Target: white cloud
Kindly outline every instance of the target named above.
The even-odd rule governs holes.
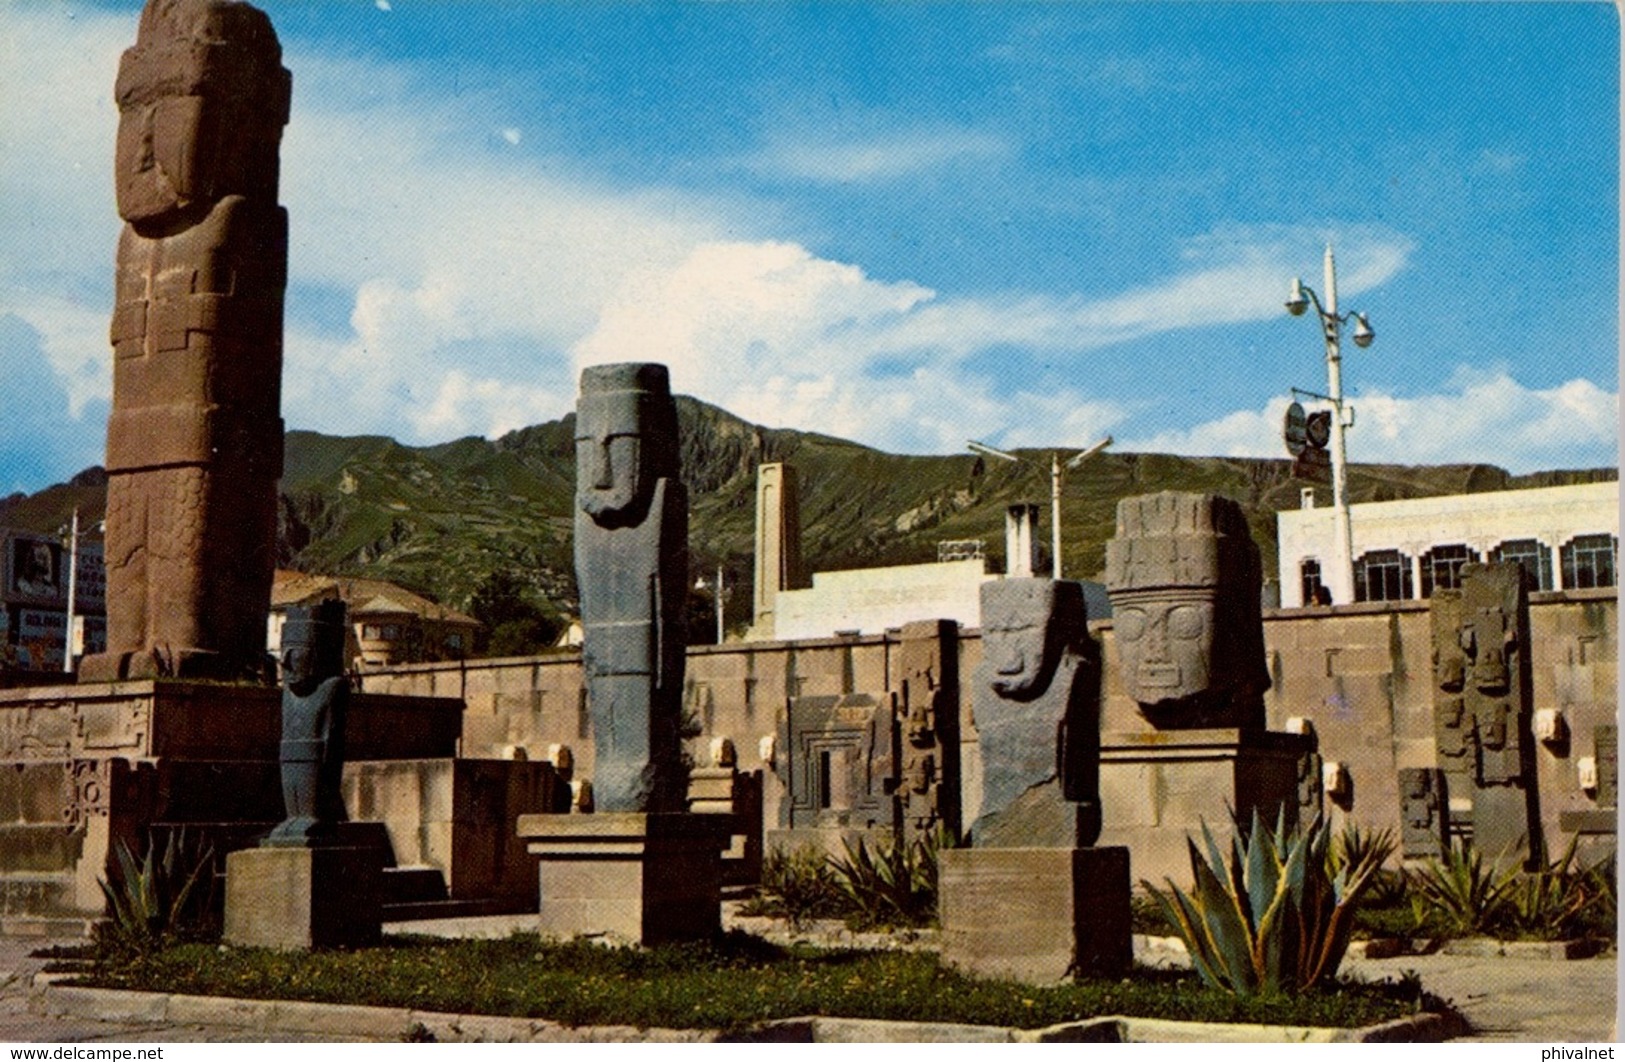
[[[993,159],[1009,153],[1009,145],[1001,138],[979,130],[959,128],[907,128],[855,135],[843,132],[807,135],[805,123],[796,123],[796,137],[777,137],[752,163],[758,170],[823,183],[852,183],[891,180],[958,162]]]
[[[1370,390],[1347,399],[1355,409],[1355,426],[1347,435],[1348,459],[1357,463],[1434,464],[1489,462],[1519,473],[1562,467],[1617,465],[1619,457],[1619,396],[1580,378],[1546,390],[1521,385],[1505,370],[1486,371],[1459,369],[1445,392],[1406,397]],[[1120,442],[1118,450],[1231,456],[1282,457],[1281,428],[1288,400],[1281,396],[1259,410],[1239,410],[1190,429]]]

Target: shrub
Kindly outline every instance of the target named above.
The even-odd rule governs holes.
[[[170,831],[160,855],[155,838],[150,838],[141,861],[122,840],[115,848],[116,868],[109,878],[98,882],[107,904],[108,920],[97,925],[96,938],[98,945],[111,953],[140,955],[153,952],[178,939],[198,935],[207,930],[212,901],[214,857],[208,844],[188,844],[184,828]]]
[[[1272,832],[1264,827],[1255,809],[1249,829],[1238,820],[1227,860],[1204,823],[1205,861],[1193,840],[1187,840],[1195,882],[1189,894],[1168,880],[1168,893],[1142,881],[1186,944],[1193,965],[1204,981],[1240,996],[1273,995],[1316,988],[1331,983],[1346,949],[1357,903],[1378,868],[1392,851],[1391,838],[1377,836],[1359,852],[1331,853],[1329,825],[1320,817],[1302,834],[1286,828],[1283,813]]]
[[[809,845],[792,849],[772,848],[764,856],[760,892],[744,906],[744,914],[783,917],[797,930],[811,919],[837,917],[843,913],[842,893],[836,884],[834,873],[822,852]]]
[[[860,837],[856,848],[843,841],[845,856],[831,859],[835,882],[846,902],[849,919],[862,928],[930,926],[935,920],[938,888],[938,852],[943,840],[938,834],[906,844],[877,845],[873,855]]]
[[[1578,837],[1574,837],[1561,858],[1537,871],[1514,877],[1505,890],[1493,927],[1514,936],[1556,940],[1582,935],[1584,917],[1591,908],[1611,902],[1612,877],[1575,869],[1574,863]]]
[[[1408,879],[1416,923],[1436,925],[1445,935],[1468,935],[1485,932],[1499,919],[1519,869],[1514,863],[1501,872],[1484,867],[1481,854],[1469,844],[1451,844],[1441,860],[1431,860],[1410,873]]]

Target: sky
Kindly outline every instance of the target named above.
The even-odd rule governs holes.
[[[1282,309],[1294,275],[1324,295],[1323,248],[1335,246],[1340,310],[1365,312],[1378,336],[1368,350],[1344,341],[1343,384],[1356,421],[1347,442],[1352,462],[1492,462],[1516,472],[1618,464],[1620,19],[1610,3],[700,3],[526,4],[496,0],[266,0],[295,85],[280,188],[291,226],[283,408],[288,427],[422,444],[507,431],[568,412],[582,366],[607,361],[665,361],[675,387],[758,423],[825,432],[900,453],[962,453],[969,437],[1003,447],[1084,447],[1111,433],[1115,450],[1278,457],[1289,389],[1328,390],[1324,343],[1314,322]],[[0,0],[0,389],[0,492],[39,489],[101,459],[112,384],[108,326],[118,221],[111,192],[118,54],[134,40],[138,2]]]

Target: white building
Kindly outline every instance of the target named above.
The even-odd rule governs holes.
[[[984,559],[814,573],[811,588],[777,592],[771,637],[780,640],[823,638],[839,633],[880,633],[915,620],[946,618],[955,620],[963,627],[980,627],[980,585],[997,576],[987,573]]]
[[[1535,590],[1554,590],[1615,586],[1619,521],[1619,483],[1609,482],[1356,504],[1350,507],[1356,601],[1429,598],[1435,588],[1455,587],[1460,567],[1470,561],[1519,560],[1531,574]],[[1281,606],[1296,607],[1315,602],[1325,565],[1332,562],[1335,527],[1332,507],[1313,507],[1313,491],[1304,491],[1305,509],[1277,513]]]

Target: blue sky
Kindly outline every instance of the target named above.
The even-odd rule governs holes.
[[[1008,446],[1084,446],[1110,431],[1119,449],[1275,456],[1289,387],[1325,390],[1324,352],[1315,325],[1280,308],[1294,273],[1318,289],[1325,241],[1336,244],[1342,307],[1368,312],[1379,340],[1345,356],[1352,461],[1490,461],[1518,471],[1618,463],[1619,23],[1612,5],[1590,3],[531,4],[329,0],[267,3],[294,75],[294,113],[284,141],[282,198],[292,222],[284,410],[289,426],[423,443],[508,430],[568,411],[580,366],[604,360],[666,360],[677,387],[762,423],[825,431],[901,452],[955,452],[969,436]],[[0,382],[13,399],[0,426],[0,489],[36,489],[99,460],[111,384],[106,332],[117,221],[110,191],[117,53],[134,39],[137,3],[14,2],[0,6]]]

